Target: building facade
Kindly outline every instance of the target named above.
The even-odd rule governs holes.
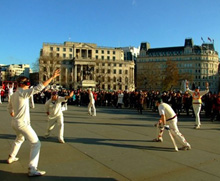
[[[30,73],[32,73],[32,71],[29,64],[11,64],[9,65],[1,65],[1,71],[0,69],[1,75],[1,81],[16,81],[16,79],[20,76],[25,76],[29,78]]]
[[[81,88],[86,88],[91,87],[95,89],[106,90],[134,90],[134,61],[130,61],[124,60],[124,53],[122,49],[118,48],[100,47],[95,44],[91,43],[85,43],[65,42],[61,44],[44,43],[40,53],[39,64],[39,82],[46,80],[47,76],[49,77],[56,68],[61,68],[61,74],[54,83],[62,86],[68,88],[74,89]]]
[[[219,71],[218,73],[219,65],[219,61],[218,52],[214,48],[214,43],[204,43],[200,46],[194,44],[192,38],[185,39],[185,46],[174,47],[154,48],[150,48],[150,43],[141,43],[140,54],[137,59],[137,77],[142,77],[137,81],[138,89],[155,89],[163,91],[162,86],[163,81],[166,75],[167,61],[169,60],[175,64],[181,79],[177,81],[179,81],[178,85],[172,87],[178,90],[181,90],[181,84],[186,77],[190,77],[190,84],[195,86],[199,86],[201,89],[205,89],[205,83],[209,81],[210,91],[215,92],[219,92]]]

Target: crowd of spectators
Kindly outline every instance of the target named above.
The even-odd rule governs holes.
[[[159,97],[162,98],[163,102],[170,104],[171,106],[177,114],[179,116],[183,114],[189,116],[194,116],[192,105],[192,96],[188,92],[174,91],[161,92],[152,90],[150,91],[124,91],[118,90],[120,91],[93,91],[95,102],[96,107],[106,106],[108,107],[137,109],[140,114],[142,114],[143,110],[148,110],[157,111],[157,107],[155,106],[155,102]],[[220,120],[219,111],[220,113],[220,94],[213,94],[210,92],[202,97],[202,110],[207,118],[211,118],[211,121]],[[72,98],[68,100],[68,104],[70,105],[83,106],[87,106],[89,102],[89,98],[87,90],[78,89],[74,91],[74,94]],[[51,89],[45,90],[39,93],[34,95],[34,102],[37,103],[44,104],[50,98],[51,94]],[[66,96],[70,94],[70,90],[63,89],[58,92],[58,96]],[[1,98],[4,103],[4,94]]]
[[[189,116],[194,116],[192,105],[192,96],[187,92],[182,93],[181,91],[171,91],[165,92],[153,91],[131,91],[133,92],[126,91],[122,91],[94,91],[93,93],[95,101],[95,105],[98,107],[105,106],[109,107],[137,109],[141,115],[143,110],[148,110],[157,111],[157,107],[155,106],[155,102],[159,97],[162,98],[163,102],[170,104],[171,106],[177,114],[179,116],[183,114]],[[220,103],[220,94],[213,94],[210,92],[202,97],[202,110],[205,114],[205,116],[209,118],[213,121],[214,120],[219,119]],[[69,105],[83,106],[87,106],[89,102],[89,99],[87,90],[79,90],[81,89],[75,91],[73,96],[68,102]],[[47,90],[35,95],[34,98],[34,102],[43,104],[50,98],[51,90]],[[70,94],[70,90],[63,89],[57,93],[61,96],[66,96]]]

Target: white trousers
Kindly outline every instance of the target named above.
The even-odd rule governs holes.
[[[91,116],[92,115],[91,111],[91,107],[93,110],[93,115],[96,116],[96,112],[95,103],[90,102],[88,106],[88,112]]]
[[[52,119],[48,118],[48,120],[47,133],[50,133],[57,123],[58,127],[58,131],[59,129],[58,134],[58,139],[59,139],[63,140],[64,130],[64,120],[63,115],[59,115],[61,116],[57,116],[57,117]]]
[[[169,126],[171,133],[174,137],[177,141],[178,140],[181,145],[186,146],[190,146],[190,145],[186,140],[185,138],[180,132],[177,125],[177,117],[169,121],[167,121],[167,123]],[[164,128],[161,128],[159,133],[158,138],[162,137],[164,130]]]
[[[25,127],[18,128],[15,122],[13,120],[12,122],[12,126],[16,133],[16,138],[12,146],[12,148],[10,154],[11,157],[16,157],[21,146],[25,139],[26,138],[30,143],[30,155],[29,168],[37,168],[39,159],[40,150],[41,144],[36,133],[35,132],[32,128],[31,125],[23,126]]]
[[[196,120],[196,125],[199,126],[201,125],[200,118],[201,104],[193,104],[193,108]]]

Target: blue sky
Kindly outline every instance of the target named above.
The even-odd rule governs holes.
[[[216,51],[220,52],[220,0],[124,0],[0,0],[0,60],[0,64],[28,64],[32,65],[39,57],[40,50],[44,42],[55,43],[62,43],[66,41],[95,43],[99,46],[117,47],[121,46],[133,46],[138,47],[141,42],[149,42],[152,48],[179,46],[183,46],[185,38],[193,38],[194,44],[201,45],[202,43],[201,36],[205,42],[209,42],[208,37],[214,39]]]

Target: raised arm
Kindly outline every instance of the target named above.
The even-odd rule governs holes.
[[[44,82],[43,83],[43,84],[45,87],[50,84],[50,82],[58,76],[60,75],[60,69],[56,69],[53,74],[51,78],[50,78]]]

